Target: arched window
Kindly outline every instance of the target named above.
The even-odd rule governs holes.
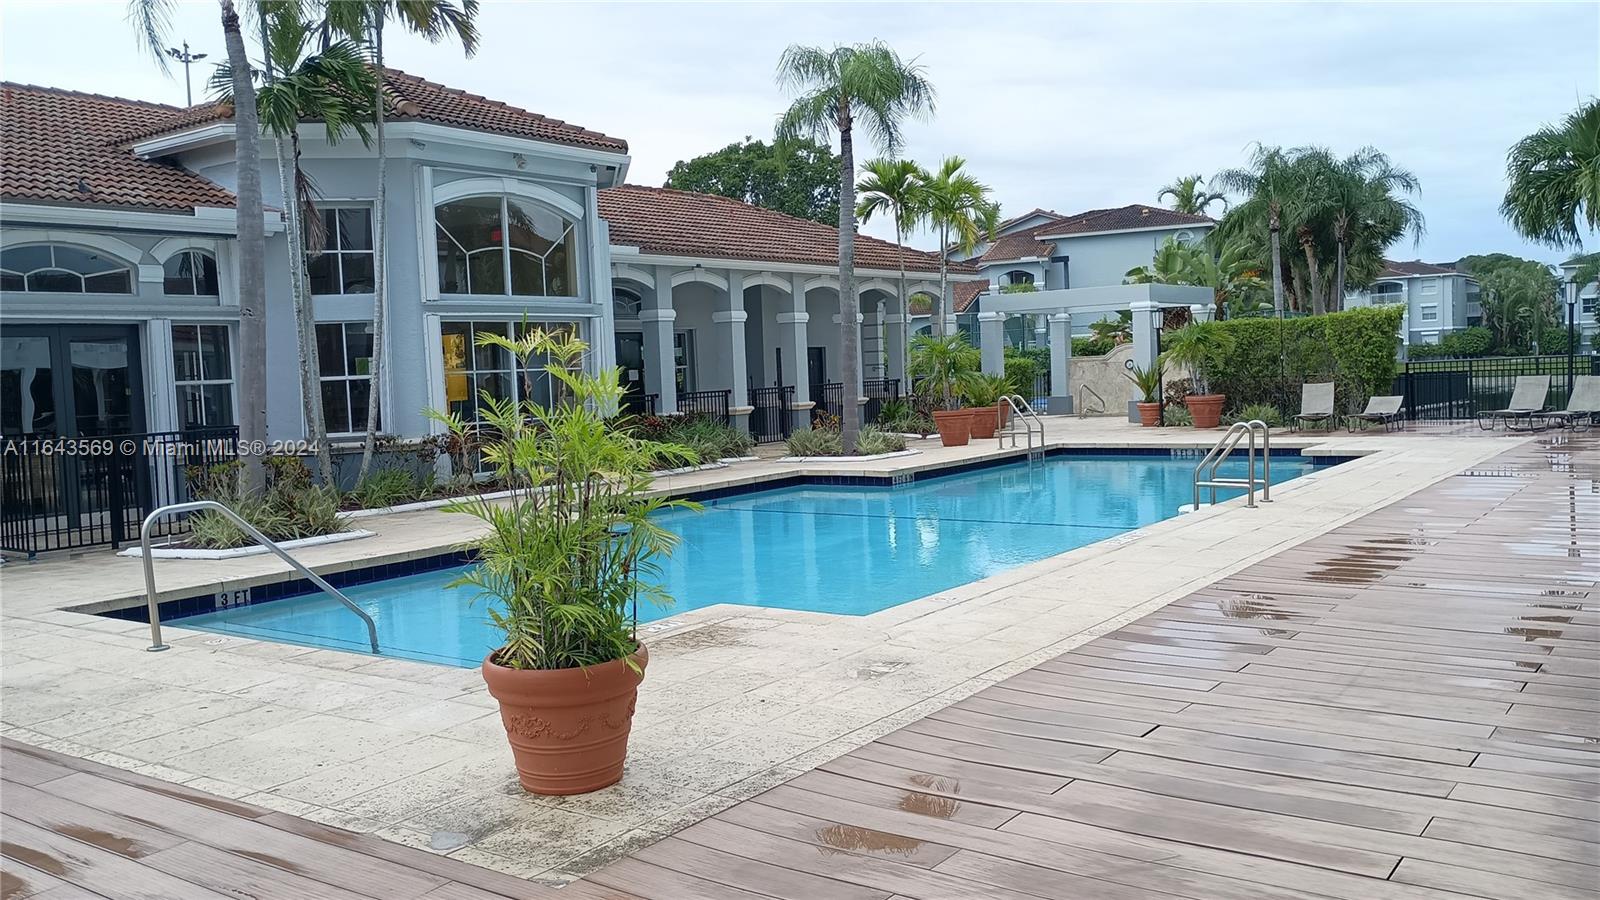
[[[1035,275],[1031,272],[1020,270],[1014,270],[1007,273],[1006,277],[1007,283],[1012,285],[1025,284],[1033,284],[1035,280]]]
[[[178,251],[163,263],[164,275],[164,294],[173,295],[214,297],[219,295],[216,259],[209,252],[193,249]]]
[[[133,293],[132,269],[129,264],[97,250],[59,244],[38,244],[8,248],[0,253],[0,290],[39,293]]]
[[[576,295],[576,266],[573,222],[551,209],[522,198],[498,195],[465,197],[435,206],[440,293],[452,294],[570,297]]]
[[[636,294],[626,289],[620,288],[613,288],[613,304],[614,318],[621,319],[638,319],[642,307],[642,299]]]
[[[1182,246],[1188,246],[1194,243],[1194,236],[1193,232],[1185,230],[1177,233],[1174,237],[1175,243]]]

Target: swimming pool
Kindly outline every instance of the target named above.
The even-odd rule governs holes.
[[[639,608],[642,621],[721,603],[865,615],[1117,535],[1173,516],[1191,499],[1194,459],[1149,455],[1058,456],[923,479],[902,486],[812,485],[761,490],[705,501],[705,512],[670,511],[661,521],[683,539],[663,568],[663,579],[677,602],[671,609]],[[446,587],[462,570],[457,567],[341,588],[376,621],[382,655],[475,667],[497,640],[473,589]],[[332,597],[310,594],[190,616],[174,624],[259,639],[365,652],[365,627]],[[1274,483],[1309,472],[1312,463],[1299,455],[1273,454]],[[1234,458],[1221,467],[1224,475],[1243,477],[1246,462]]]

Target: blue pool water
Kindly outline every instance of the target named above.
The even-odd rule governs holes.
[[[662,516],[663,523],[683,537],[676,553],[663,564],[663,579],[677,603],[670,609],[640,607],[642,621],[724,602],[861,616],[1173,517],[1191,498],[1194,460],[1147,455],[1058,457],[933,478],[898,487],[810,486],[768,490],[710,500],[703,512],[672,511]],[[446,587],[462,570],[455,568],[348,587],[342,590],[376,620],[382,654],[466,666],[477,665],[497,641],[474,589]],[[365,626],[330,597],[316,594],[233,608],[183,619],[184,626],[268,640],[365,651]],[[1274,456],[1273,481],[1286,481],[1311,469],[1300,456]],[[1222,466],[1223,475],[1242,478],[1246,463],[1236,459]]]

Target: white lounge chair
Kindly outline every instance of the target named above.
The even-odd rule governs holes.
[[[1565,409],[1544,414],[1543,418],[1548,422],[1563,427],[1570,427],[1576,430],[1586,430],[1600,420],[1600,376],[1592,375],[1580,375],[1575,378],[1573,388]]]
[[[1402,420],[1401,407],[1404,399],[1402,395],[1372,396],[1363,411],[1346,417],[1349,430],[1354,431],[1356,423],[1380,423],[1387,432],[1392,425],[1398,425]]]
[[[1294,416],[1292,424],[1295,428],[1303,428],[1318,424],[1330,431],[1337,425],[1337,419],[1334,413],[1335,387],[1333,381],[1322,383],[1307,383],[1302,385],[1302,403],[1300,413]]]
[[[1525,430],[1516,428],[1515,423],[1524,423],[1526,430],[1537,429],[1535,417],[1546,412],[1546,400],[1549,391],[1550,375],[1525,375],[1517,377],[1510,402],[1505,409],[1480,412],[1477,417],[1478,423],[1483,430],[1492,430],[1497,422],[1504,422],[1507,430]]]

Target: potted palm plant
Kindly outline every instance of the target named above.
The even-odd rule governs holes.
[[[1141,400],[1136,405],[1140,418],[1141,427],[1154,427],[1160,425],[1161,415],[1161,405],[1159,400],[1164,374],[1164,366],[1159,356],[1149,368],[1142,368],[1135,366],[1123,373],[1141,393]]]
[[[695,507],[687,501],[645,496],[654,468],[694,463],[689,448],[639,438],[604,415],[619,406],[623,392],[615,368],[593,375],[580,368],[585,345],[568,333],[530,329],[520,339],[480,332],[479,344],[514,353],[525,370],[536,355],[550,360],[543,368],[555,388],[550,405],[482,396],[479,423],[466,423],[451,415],[429,412],[459,436],[471,429],[494,436],[481,443],[482,460],[517,491],[508,500],[463,499],[447,508],[479,518],[488,530],[472,543],[478,562],[455,583],[477,587],[490,602],[488,613],[504,641],[488,653],[481,667],[489,692],[497,701],[523,789],[538,794],[576,794],[605,788],[621,779],[636,696],[649,656],[636,634],[637,602],[671,603],[657,579],[658,560],[671,552],[677,537],[653,520],[652,514],[669,507]]]
[[[972,411],[961,407],[961,401],[981,363],[980,351],[970,345],[962,333],[947,335],[920,335],[912,341],[908,373],[921,390],[928,392],[936,403],[932,414],[943,446],[965,446],[970,440]]]
[[[968,375],[964,382],[962,392],[967,407],[971,414],[971,436],[980,439],[993,438],[1001,424],[1001,398],[1013,392],[1010,383],[1005,376],[976,372]]]
[[[1191,391],[1184,400],[1196,429],[1217,428],[1226,396],[1221,394],[1210,393],[1208,375],[1213,361],[1231,348],[1232,340],[1213,322],[1194,322],[1175,331],[1167,340],[1167,349],[1163,355],[1166,362],[1185,367],[1190,373]]]

